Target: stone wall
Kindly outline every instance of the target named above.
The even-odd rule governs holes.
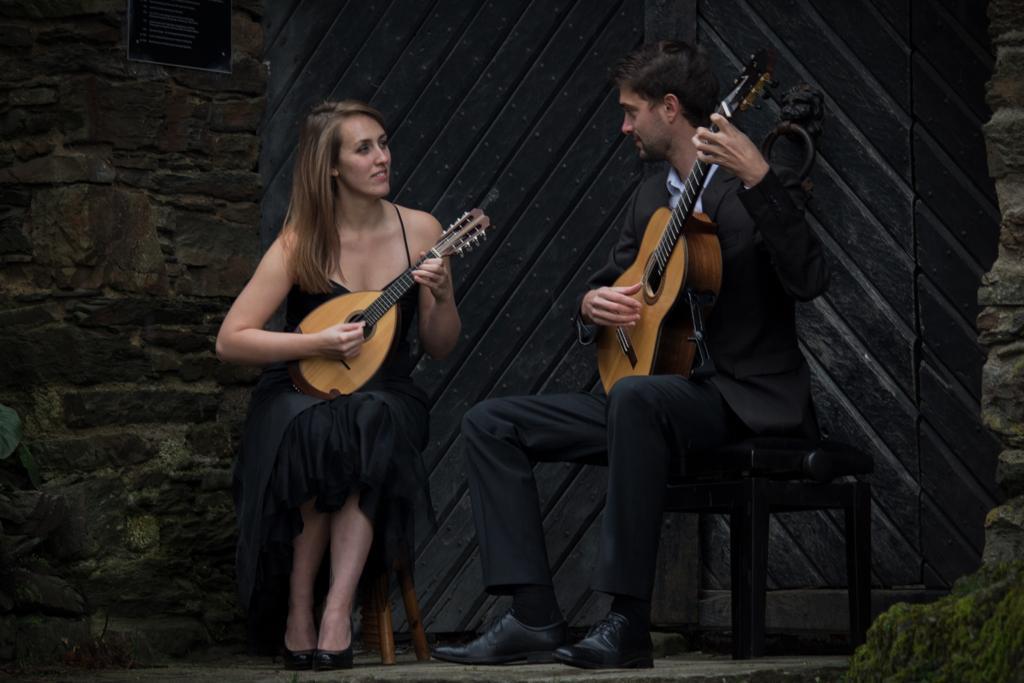
[[[7,0],[0,9],[0,401],[19,412],[42,479],[34,490],[11,457],[0,470],[0,659],[58,658],[66,647],[98,635],[129,634],[138,653],[150,646],[169,653],[242,637],[233,577],[234,518],[230,493],[230,464],[253,372],[220,365],[213,353],[213,340],[223,314],[253,268],[259,254],[258,128],[263,114],[266,68],[262,63],[261,0],[233,0],[233,74],[227,75],[126,61],[124,0]]]
[[[1004,504],[991,511],[986,520],[985,563],[990,564],[1024,558],[1024,0],[992,0],[989,6],[990,32],[996,53],[995,71],[988,85],[988,101],[994,115],[985,128],[990,173],[995,180],[1002,216],[999,255],[979,292],[979,303],[985,306],[978,320],[981,343],[989,350],[983,376],[982,416],[986,424],[1003,444],[997,471],[998,482],[1007,499]]]
[[[996,476],[1006,500],[987,515],[986,540],[982,570],[958,581],[950,596],[929,605],[898,605],[880,616],[869,630],[866,644],[857,650],[846,679],[850,682],[943,680],[956,681],[1021,681],[1024,668],[1024,525],[1024,0],[989,0],[989,30],[996,53],[995,71],[988,85],[988,102],[994,114],[985,129],[990,174],[995,180],[1002,217],[998,258],[979,289],[979,303],[985,306],[978,318],[979,339],[988,352],[982,380],[982,418],[1003,445]]]

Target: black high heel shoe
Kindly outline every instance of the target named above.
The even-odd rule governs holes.
[[[336,651],[316,650],[313,656],[312,663],[312,669],[315,671],[324,671],[342,669],[349,669],[353,668],[353,652],[351,644],[349,647],[341,651]]]
[[[289,650],[286,646],[282,646],[283,650],[282,659],[286,670],[312,670],[315,656],[317,652],[315,649],[296,651]]]
[[[314,671],[324,671],[342,669],[349,669],[353,668],[353,651],[354,633],[353,622],[350,616],[350,645],[342,651],[333,651],[317,649],[314,653],[312,667]]]

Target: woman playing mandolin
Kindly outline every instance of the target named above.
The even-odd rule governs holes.
[[[412,319],[423,350],[437,359],[451,352],[461,329],[446,259],[428,258],[411,271],[416,284],[397,301],[400,323],[394,348],[371,380],[354,393],[324,401],[295,391],[286,362],[317,356],[354,364],[364,343],[363,323],[343,320],[316,333],[296,334],[291,331],[311,310],[334,297],[354,291],[383,289],[430,249],[443,231],[432,215],[389,203],[391,154],[381,114],[365,103],[344,101],[318,104],[304,122],[299,141],[290,202],[283,229],[230,309],[216,338],[217,356],[227,362],[266,366],[254,391],[234,475],[234,492],[240,530],[236,558],[240,596],[249,610],[251,647],[260,652],[275,650],[283,642],[287,668],[337,668],[351,666],[351,611],[358,582],[374,536],[387,557],[403,551],[412,541],[412,504],[426,499],[427,479],[419,454],[427,439],[427,397],[409,378],[416,359],[410,345]],[[319,628],[314,620],[314,585],[325,554],[329,552],[330,578]],[[262,329],[283,301],[286,305],[286,332]]]

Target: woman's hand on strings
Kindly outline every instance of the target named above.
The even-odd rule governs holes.
[[[323,343],[321,355],[336,360],[350,359],[359,355],[364,339],[364,333],[365,321],[342,323],[326,328],[319,333]]]
[[[412,271],[412,277],[416,282],[430,290],[436,302],[442,303],[450,299],[452,295],[452,285],[447,260],[443,258],[430,258],[421,262],[416,269]],[[421,252],[421,258],[425,256],[427,252]]]

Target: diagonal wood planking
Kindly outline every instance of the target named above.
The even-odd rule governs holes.
[[[919,425],[922,495],[922,543],[926,585],[944,586],[978,566],[983,546],[983,517],[996,501],[994,475],[998,445],[980,422],[978,404],[984,352],[976,346],[977,286],[981,274],[989,270],[996,255],[999,219],[993,184],[988,176],[981,127],[990,115],[984,99],[984,85],[993,70],[982,3],[966,3],[949,0],[921,0],[912,6],[911,32],[914,49],[912,64],[914,127],[916,253],[919,270],[916,278],[921,344],[919,379],[921,419]]]
[[[466,332],[457,352],[443,363],[422,362],[415,375],[434,400],[431,444],[424,456],[432,471],[432,490],[441,525],[440,533],[424,533],[419,540],[417,588],[432,628],[459,630],[475,627],[485,606],[474,565],[475,545],[457,434],[463,411],[484,396],[535,391],[562,376],[561,391],[593,385],[591,358],[571,345],[569,322],[578,290],[607,252],[613,222],[640,175],[631,145],[620,141],[618,104],[607,82],[608,65],[641,39],[642,19],[626,13],[623,2],[438,2],[425,11],[421,3],[396,2],[328,7],[301,1],[268,18],[276,30],[267,48],[273,76],[276,56],[284,82],[271,88],[261,169],[267,186],[262,235],[267,242],[275,235],[286,205],[294,136],[303,112],[323,98],[351,96],[369,100],[384,112],[393,132],[395,200],[431,210],[445,221],[498,185],[502,200],[489,211],[498,227],[484,247],[456,265],[456,284]],[[560,528],[566,519],[579,519],[580,528],[553,557],[558,572],[600,509],[603,472],[555,466],[538,469],[550,526]],[[573,496],[587,493],[588,507],[575,504]]]
[[[393,197],[401,203],[429,210],[446,223],[498,186],[502,199],[489,210],[497,227],[483,246],[455,264],[455,281],[465,331],[456,352],[443,362],[421,361],[414,375],[432,399],[431,439],[425,454],[440,527],[420,530],[416,556],[417,588],[429,628],[438,631],[475,630],[505,604],[483,595],[459,435],[460,416],[474,403],[489,396],[593,389],[596,377],[591,351],[574,344],[568,323],[585,280],[605,259],[618,217],[641,172],[631,145],[621,140],[616,96],[607,83],[607,66],[642,39],[644,20],[626,0],[346,1],[291,0],[268,4],[265,23],[270,74],[260,167],[266,190],[260,234],[265,245],[277,234],[286,206],[298,126],[310,106],[324,99],[354,97],[370,101],[386,115],[393,142]],[[779,48],[782,86],[808,81],[825,93],[827,112],[809,215],[835,269],[828,295],[800,309],[800,326],[822,424],[829,433],[864,445],[874,453],[873,580],[877,584],[945,586],[979,561],[982,513],[992,502],[995,444],[977,421],[982,355],[974,340],[977,282],[994,257],[998,223],[979,130],[987,116],[981,86],[991,66],[982,14],[954,0],[703,0],[698,3],[697,39],[710,51],[720,81],[725,85],[750,51],[769,44]],[[586,587],[603,506],[604,470],[562,464],[536,467],[554,579],[562,607],[577,625],[594,621],[608,603]],[[781,515],[771,523],[770,584],[775,588],[845,584],[841,518],[824,515]],[[711,517],[701,525],[705,589],[728,586],[727,523]],[[745,115],[742,126],[759,140],[779,113],[774,103]]]
[[[983,11],[956,0],[845,2],[841,0],[749,0],[737,3],[709,0],[700,2],[701,40],[724,57],[743,55],[765,42],[781,47],[780,74],[789,72],[791,81],[811,82],[825,94],[828,112],[814,182],[811,220],[834,264],[833,282],[825,298],[801,309],[801,332],[814,374],[816,400],[824,427],[835,436],[870,445],[878,464],[873,483],[874,580],[884,586],[907,584],[945,587],[979,562],[984,514],[994,502],[995,443],[979,422],[980,371],[985,356],[976,343],[976,288],[994,258],[999,218],[985,163],[981,125],[988,117],[982,89],[992,69]],[[771,579],[776,587],[841,584],[845,573],[836,541],[823,532],[842,529],[841,520],[820,521],[818,530],[795,518],[779,522],[790,534],[772,531],[772,541],[789,545],[787,555],[826,557],[817,562],[827,580],[815,583],[774,559]],[[721,553],[705,552],[705,584],[719,586],[728,580],[728,561]],[[717,521],[704,524],[704,549],[724,543],[728,527]]]
[[[838,38],[807,3],[738,3],[704,2],[700,4],[701,39],[718,63],[735,70],[740,57],[767,43],[780,48],[779,76],[785,85],[807,81],[826,94],[827,124],[821,142],[822,153],[812,177],[815,188],[809,219],[823,241],[835,267],[834,282],[825,298],[801,308],[801,332],[815,372],[817,401],[823,424],[859,424],[878,445],[874,527],[876,547],[896,549],[876,556],[875,571],[884,584],[914,582],[919,574],[917,547],[917,455],[914,440],[914,316],[912,282],[913,271],[910,190],[905,180],[910,160],[898,150],[909,149],[909,143],[893,137],[892,129],[907,129],[907,119],[891,101],[877,112],[856,103],[855,93],[878,87],[870,76],[858,72],[850,51],[837,48]],[[772,525],[772,543],[788,550],[780,555],[806,565],[812,557],[829,583],[845,574],[836,521],[795,514]],[[773,568],[770,583],[777,588],[821,584],[789,568]],[[757,139],[777,115],[772,106],[746,120],[744,126]],[[870,136],[880,116],[888,119],[884,143],[893,147],[885,157]],[[705,547],[726,542],[720,525],[704,531]],[[843,73],[845,89],[828,88],[833,69]],[[723,581],[729,575],[727,566],[706,566],[709,574]],[[855,423],[849,415],[854,405],[872,413]],[[883,348],[882,358],[867,365],[863,359],[878,355],[874,348]],[[884,201],[872,201],[882,189]],[[882,334],[884,343],[878,344],[875,335]],[[708,560],[721,556],[705,553]],[[813,32],[815,39],[801,39]]]

